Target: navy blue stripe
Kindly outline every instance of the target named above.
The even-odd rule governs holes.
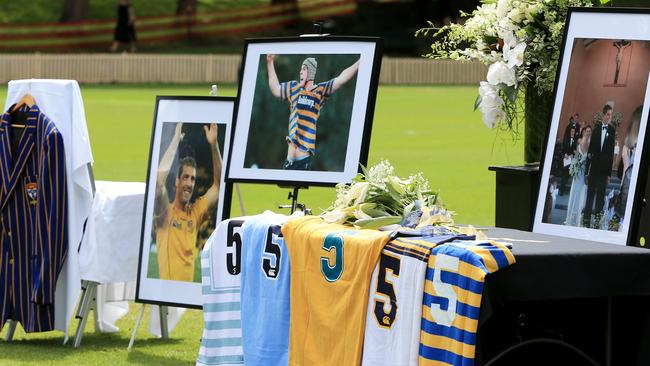
[[[301,130],[305,131],[312,134],[316,134],[316,130],[308,127],[302,124],[298,124],[298,128]]]
[[[506,267],[510,265],[506,256],[502,249],[491,245],[492,246],[488,249],[494,258],[497,264],[499,270]]]
[[[457,286],[463,289],[481,295],[483,292],[483,282],[476,281],[470,278],[456,273],[446,271],[442,270],[441,273],[441,280],[442,282]],[[426,279],[433,280],[434,270],[428,266],[426,274]]]
[[[420,343],[419,354],[420,356],[426,359],[431,360],[447,363],[454,366],[471,366],[475,363],[473,358],[467,358],[449,351],[444,350],[436,348],[429,347]]]
[[[302,115],[300,115],[300,120],[309,122],[315,124],[317,123],[316,119],[312,118],[308,116]],[[312,112],[316,114],[318,113],[310,110]],[[304,108],[298,108],[300,109],[307,110]]]
[[[432,335],[440,336],[452,339],[456,341],[470,345],[476,345],[476,333],[467,331],[452,326],[450,327],[431,322],[424,318],[422,318],[421,327],[422,331]]]
[[[389,244],[384,247],[384,250],[398,254],[406,256],[417,259],[424,262],[428,262],[428,255],[419,252],[412,249],[402,247]]]
[[[310,144],[314,144],[316,140],[308,138],[302,135],[298,135],[300,134],[296,135],[298,139],[299,139],[305,142]]]
[[[480,308],[458,301],[456,305],[456,313],[462,316],[476,320],[479,320]],[[447,310],[449,301],[447,298],[442,297],[429,294],[424,291],[423,298],[423,305],[429,306],[433,303],[440,305],[443,310]]]

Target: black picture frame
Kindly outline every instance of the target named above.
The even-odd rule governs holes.
[[[225,182],[225,158],[229,151],[232,129],[232,116],[236,99],[229,97],[157,96],[152,131],[144,204],[135,301],[141,303],[202,309],[201,288],[200,241],[208,238],[218,223],[228,216],[232,193],[232,184]],[[177,230],[191,239],[196,235],[195,242],[187,245],[192,251],[193,270],[191,280],[182,278],[178,273],[186,274],[189,270],[172,263],[169,259],[173,256],[173,240],[166,241],[168,270],[161,271],[157,251],[161,246],[158,236],[172,237],[171,230]],[[169,204],[165,210],[160,209],[163,213],[171,212],[173,204],[185,200],[184,212],[196,212],[203,222],[193,222],[192,216],[170,217],[166,233],[160,233],[155,222],[164,213],[156,214],[161,201],[155,202],[159,169],[167,171],[165,181],[161,184],[167,189],[167,196],[161,195]],[[214,188],[214,169],[211,146],[207,139],[210,124],[217,124],[217,143],[221,157],[220,184]],[[191,164],[186,161],[180,162],[180,157],[192,156],[195,162],[194,181],[189,173],[187,182],[192,181],[193,185],[179,185],[180,177],[186,177],[185,170],[191,171]],[[159,166],[166,152],[172,148],[176,150],[171,156],[171,165]],[[173,189],[180,186],[183,190],[180,199],[166,187]],[[215,191],[209,189],[216,189],[218,200],[212,207]],[[177,140],[177,127],[181,137]]]
[[[631,245],[638,241],[639,220],[647,179],[648,161],[646,157],[648,114],[650,106],[650,36],[641,26],[650,23],[650,9],[620,8],[569,8],[555,84],[555,100],[551,123],[548,127],[540,169],[541,177],[533,226],[535,232],[621,245]],[[617,171],[620,165],[623,171],[620,175]],[[625,164],[626,159],[632,163]]]
[[[332,186],[341,182],[349,182],[360,170],[359,164],[367,165],[368,153],[380,71],[383,43],[380,38],[368,37],[311,36],[299,37],[246,39],[234,117],[234,123],[237,127],[232,136],[231,149],[227,165],[226,178],[228,182],[268,183],[284,186]],[[301,83],[299,75],[302,65],[308,57],[317,62],[314,84],[320,86],[333,79],[344,80],[343,71],[355,65],[359,59],[358,68],[352,77],[344,83],[339,83],[331,97],[326,85],[321,90],[328,100],[316,116],[316,124],[308,126],[303,122],[299,123],[295,134],[289,131],[291,102],[299,103],[301,98],[291,87],[293,82]],[[280,88],[277,98],[269,85],[266,59],[267,54],[274,54],[273,65]],[[298,161],[307,156],[311,161],[311,170],[293,170],[283,169],[283,165],[294,165],[288,161],[290,155]],[[298,141],[296,158],[290,150],[289,141],[297,141],[308,135],[316,139],[315,146],[305,140]],[[319,97],[311,101],[310,107],[321,106]],[[285,84],[291,91],[283,97],[281,89]],[[308,130],[317,124],[319,129]]]

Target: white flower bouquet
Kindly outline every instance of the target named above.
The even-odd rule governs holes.
[[[578,152],[576,152],[576,153],[572,160],[570,165],[569,166],[569,173],[571,177],[575,177],[576,175],[583,174],[585,173],[586,165],[587,161],[582,159],[582,155]]]
[[[430,189],[428,180],[420,173],[412,175],[405,179],[400,178],[394,175],[394,167],[387,161],[383,160],[369,169],[362,168],[364,174],[358,174],[351,184],[340,184],[336,185],[337,197],[332,206],[325,210],[321,216],[326,222],[333,223],[349,224],[361,228],[377,228],[393,224],[399,224],[404,227],[411,228],[421,228],[427,226],[444,225],[453,226],[452,213],[446,210],[441,204],[439,195]]]
[[[554,84],[568,7],[588,7],[597,2],[606,4],[610,0],[482,0],[482,5],[470,14],[460,13],[465,19],[464,24],[451,24],[438,29],[430,22],[431,27],[420,29],[415,35],[432,35],[434,39],[431,52],[424,57],[457,60],[476,60],[488,66],[486,81],[480,82],[479,93],[475,105],[482,113],[483,122],[490,128],[497,127],[516,133],[518,125],[523,119],[523,110],[520,95],[531,82],[538,94],[552,92]]]

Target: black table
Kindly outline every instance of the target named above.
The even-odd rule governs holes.
[[[488,236],[510,243],[517,263],[487,277],[485,286],[477,344],[477,364],[490,363],[499,353],[523,341],[539,339],[559,340],[584,353],[602,365],[650,365],[650,250],[640,248],[592,242],[507,229],[488,229]],[[622,328],[627,325],[632,325],[632,331]]]

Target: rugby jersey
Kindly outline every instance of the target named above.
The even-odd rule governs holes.
[[[362,365],[375,366],[405,366],[417,364],[420,335],[421,307],[426,269],[431,250],[437,245],[459,238],[474,239],[474,237],[450,234],[425,237],[410,237],[392,239],[384,248],[373,273],[369,293]]]
[[[246,366],[286,366],[288,361],[290,312],[290,272],[289,257],[281,231],[281,225],[287,220],[287,216],[267,211],[265,213],[249,218],[242,227],[243,235],[241,285],[242,332],[244,358]]]
[[[332,89],[334,78],[330,80],[316,84],[314,88],[308,91],[297,81],[284,82],[280,84],[281,99],[289,101],[290,113],[288,131],[288,138],[302,150],[313,154],[315,150],[317,123],[321,108],[328,96],[332,94]]]
[[[457,241],[435,247],[429,258],[424,287],[419,355],[419,365],[473,365],[480,308],[485,276],[507,266],[515,262],[514,256],[505,245],[491,241]]]
[[[157,255],[160,279],[192,282],[194,275],[194,262],[196,247],[196,242],[200,225],[205,219],[208,213],[207,199],[203,195],[192,204],[187,205],[186,209],[180,209],[172,202],[166,202],[163,211],[164,223],[156,228],[156,235]]]
[[[289,349],[289,365],[358,365],[361,360],[370,278],[382,249],[389,239],[387,233],[374,230],[356,230],[346,226],[335,224],[327,224],[319,217],[308,216],[298,219],[290,219],[283,225],[282,230],[291,261],[291,315]]]
[[[243,365],[243,356],[241,326],[240,284],[242,237],[242,226],[246,219],[242,217],[221,221],[207,241],[201,254],[202,292],[204,327],[198,358],[196,364],[200,366],[209,365]]]

